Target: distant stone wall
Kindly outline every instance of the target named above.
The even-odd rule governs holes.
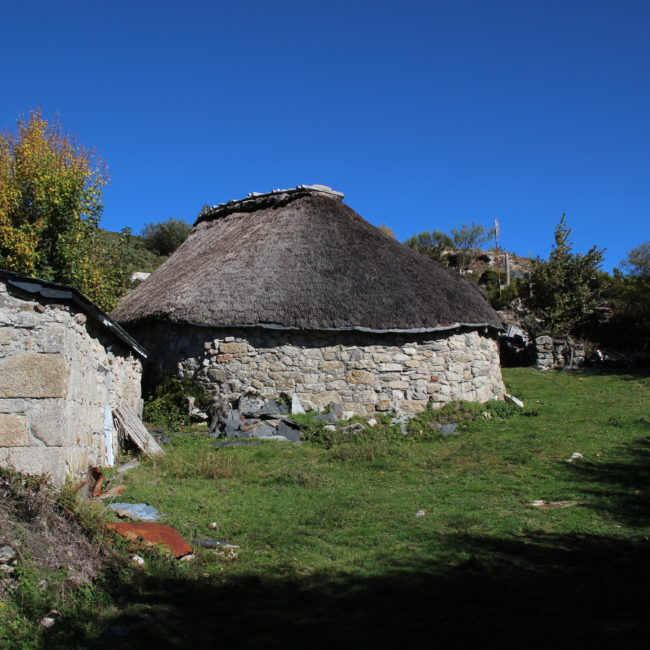
[[[431,399],[436,405],[459,399],[481,402],[502,397],[504,391],[496,339],[474,330],[443,332],[434,335],[368,334],[353,332],[297,332],[261,329],[234,329],[185,327],[159,323],[151,323],[132,330],[132,334],[147,347],[154,361],[174,374],[196,378],[211,391],[235,399],[249,386],[268,397],[296,393],[306,408],[321,409],[333,402],[343,404],[346,410],[365,415],[378,411],[416,413],[425,409]]]
[[[72,477],[84,476],[89,466],[105,464],[110,451],[106,447],[104,430],[105,408],[112,408],[123,400],[136,410],[141,397],[141,362],[121,342],[87,319],[86,315],[65,304],[48,303],[27,295],[21,296],[0,281],[0,463],[31,474],[48,473],[55,483],[62,483],[68,475]],[[113,454],[117,451],[117,435],[112,435]]]
[[[570,338],[564,339],[554,339],[549,336],[540,336],[535,339],[536,368],[540,370],[546,370],[554,368],[579,367],[584,366],[587,354],[584,341],[578,341]]]

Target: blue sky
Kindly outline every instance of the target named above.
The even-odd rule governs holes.
[[[326,184],[346,193],[346,203],[371,222],[391,226],[400,240],[422,230],[449,229],[474,220],[487,226],[500,219],[503,246],[519,254],[548,255],[557,221],[566,211],[575,251],[584,252],[593,244],[607,249],[604,269],[616,267],[627,251],[650,238],[650,3],[643,0],[437,0],[295,2],[291,1],[122,1],[102,2],[2,0],[3,23],[0,127],[14,129],[17,116],[40,104],[46,117],[59,113],[64,130],[95,149],[108,164],[112,182],[105,192],[103,227],[116,230],[176,216],[192,220],[204,203],[216,204],[252,192],[312,183]]]

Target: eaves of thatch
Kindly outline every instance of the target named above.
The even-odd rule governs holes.
[[[382,233],[342,202],[342,195],[317,186],[277,191],[223,204],[200,216],[187,240],[157,271],[124,298],[111,316],[121,324],[132,325],[149,319],[213,327],[259,327],[306,330],[351,330],[367,332],[429,332],[466,326],[500,328],[500,319],[473,284]]]

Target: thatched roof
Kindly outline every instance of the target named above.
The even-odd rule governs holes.
[[[278,191],[220,205],[201,215],[188,239],[160,268],[124,298],[111,316],[124,325],[150,319],[207,326],[260,326],[318,330],[405,331],[428,331],[468,325],[500,327],[500,320],[473,284],[382,233],[342,202],[342,195],[317,186]]]

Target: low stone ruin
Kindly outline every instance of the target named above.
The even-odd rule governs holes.
[[[217,397],[210,408],[211,420],[209,426],[210,435],[214,438],[239,439],[280,440],[295,442],[302,442],[305,437],[299,425],[290,415],[305,412],[297,396],[293,395],[290,405],[279,399],[265,399],[257,391],[249,389],[234,403]],[[328,412],[316,415],[313,420],[332,425],[338,421],[346,420],[353,414],[344,410],[339,403],[331,403]]]
[[[580,341],[570,338],[556,340],[548,336],[540,336],[535,339],[536,361],[536,368],[540,370],[546,370],[554,368],[578,368],[584,366],[587,356],[586,345],[584,341]]]

